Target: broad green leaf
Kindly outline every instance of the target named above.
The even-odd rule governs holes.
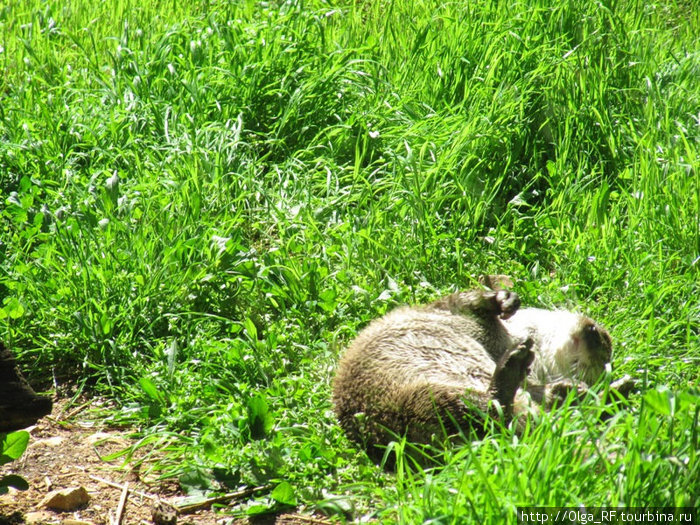
[[[139,381],[139,383],[144,392],[153,400],[160,404],[166,404],[166,397],[156,386],[150,379],[146,377],[142,377]]]
[[[0,434],[0,465],[4,464],[17,459],[23,454],[26,449],[29,439],[29,433],[25,431],[19,431],[6,434]]]
[[[14,297],[10,297],[4,301],[5,304],[3,308],[4,312],[12,319],[17,319],[21,318],[24,314],[25,310],[23,306],[19,300]]]
[[[672,415],[675,413],[676,403],[675,395],[667,387],[663,386],[653,390],[648,391],[644,396],[645,402],[656,412],[663,415]]]
[[[247,421],[251,439],[260,439],[266,436],[273,426],[273,418],[266,401],[261,395],[257,395],[249,400],[247,405],[248,411],[248,421]]]
[[[285,505],[296,506],[297,504],[297,500],[294,489],[290,483],[284,481],[278,485],[273,490],[270,495],[272,499],[281,504]]]
[[[253,321],[249,318],[244,319],[244,327],[247,334],[251,341],[256,341],[258,337],[257,334],[257,329]]]
[[[26,490],[30,487],[25,479],[18,475],[11,474],[6,476],[0,477],[0,494],[6,493],[8,487],[12,487],[19,490]]]

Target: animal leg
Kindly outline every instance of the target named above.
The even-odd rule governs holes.
[[[533,340],[529,338],[517,346],[512,350],[505,354],[497,366],[492,378],[489,390],[493,398],[498,401],[505,410],[510,414],[515,394],[518,389],[527,375],[529,367],[533,362],[535,355],[532,350]]]
[[[520,299],[516,293],[505,290],[490,291],[478,290],[469,290],[471,291],[458,292],[440,299],[432,304],[433,308],[445,309],[455,313],[460,313],[471,312],[481,317],[498,317],[506,319],[512,316],[520,306]]]

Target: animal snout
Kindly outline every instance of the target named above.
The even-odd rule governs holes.
[[[609,336],[605,331],[601,329],[594,323],[590,323],[583,327],[583,339],[588,350],[599,359],[603,359],[605,362],[609,362],[611,358],[611,341]]]

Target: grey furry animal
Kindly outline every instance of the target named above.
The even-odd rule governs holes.
[[[504,321],[504,325],[513,338],[532,338],[535,358],[526,382],[527,397],[522,390],[516,394],[515,413],[527,413],[532,407],[530,400],[549,409],[556,402],[564,398],[572,388],[583,393],[600,378],[611,359],[612,351],[612,341],[608,332],[601,326],[585,315],[564,310],[548,310],[536,308],[523,308],[510,318]]]
[[[564,379],[572,379],[594,384],[605,369],[606,364],[610,362],[612,351],[612,340],[607,331],[587,316],[564,310],[548,310],[536,308],[523,308],[510,318],[504,321],[506,328],[513,337],[533,338],[537,356],[528,379],[535,383],[542,384]]]
[[[586,316],[562,310],[521,309],[517,294],[503,290],[491,291],[473,290],[450,295],[425,306],[399,308],[374,321],[360,332],[341,358],[334,384],[333,402],[339,422],[350,438],[364,445],[372,459],[381,459],[381,447],[404,433],[411,442],[429,442],[434,434],[449,434],[470,429],[482,436],[487,417],[503,417],[506,423],[515,415],[523,417],[536,406],[550,407],[573,389],[584,390],[602,374],[611,357],[612,341],[606,330]]]
[[[485,291],[477,290],[452,294],[426,306],[399,308],[374,321],[360,332],[341,359],[335,379],[333,399],[338,420],[350,438],[365,445],[370,456],[377,461],[383,452],[374,445],[385,445],[397,435],[405,434],[411,442],[428,442],[433,434],[454,433],[460,428],[469,427],[482,435],[486,418],[502,414],[507,421],[511,415],[514,396],[527,374],[534,357],[532,339],[514,340],[501,321],[515,313],[521,303],[516,293],[505,291]]]

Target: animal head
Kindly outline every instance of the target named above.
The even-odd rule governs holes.
[[[526,308],[518,311],[507,323],[512,334],[518,337],[530,336],[536,341],[536,360],[532,367],[531,377],[543,384],[564,378],[580,380],[590,385],[596,382],[604,371],[606,364],[610,362],[612,351],[612,339],[604,328],[586,316],[577,313],[561,310],[554,311]]]

